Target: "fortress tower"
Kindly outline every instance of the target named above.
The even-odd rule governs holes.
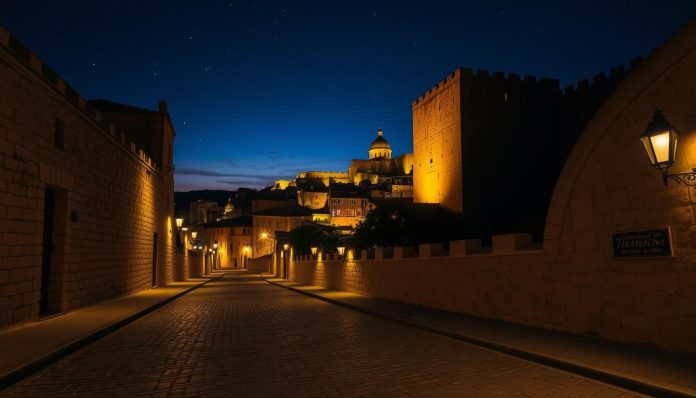
[[[597,109],[628,73],[620,66],[612,69],[610,76],[597,74],[591,82],[585,81],[561,91],[557,80],[496,72],[459,68],[412,103],[414,158],[413,169],[414,201],[418,203],[438,203],[453,210],[463,212],[471,222],[467,227],[472,233],[481,236],[497,233],[520,232],[541,232],[552,190],[568,153],[580,133]],[[638,59],[631,62],[631,69],[639,63]]]

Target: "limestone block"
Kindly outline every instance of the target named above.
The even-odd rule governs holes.
[[[515,252],[533,244],[533,238],[532,234],[505,234],[503,235],[496,235],[492,237],[493,254],[512,254]]]
[[[415,247],[411,246],[396,246],[398,247],[394,247],[394,259],[402,259],[416,257],[416,252]]]
[[[466,239],[464,240],[458,240],[450,242],[450,250],[451,256],[464,256],[468,254],[476,253],[481,251],[481,239]]]
[[[444,244],[440,243],[430,243],[426,244],[419,244],[419,258],[427,258],[441,256],[445,253]]]

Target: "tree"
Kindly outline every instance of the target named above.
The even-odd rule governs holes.
[[[297,255],[311,254],[311,247],[318,247],[322,250],[328,252],[336,251],[336,247],[340,245],[341,239],[335,228],[326,226],[321,226],[314,224],[308,224],[296,228],[290,231],[288,235],[289,241]]]
[[[357,227],[353,238],[355,246],[361,248],[403,246],[410,246],[425,243],[447,242],[466,237],[466,221],[461,213],[451,211],[438,205],[424,204],[416,204],[393,200],[380,202],[375,209],[368,213],[365,220]]]

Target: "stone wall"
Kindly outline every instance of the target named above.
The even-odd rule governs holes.
[[[450,242],[450,254],[440,245],[423,245],[415,257],[408,257],[414,251],[401,248],[378,250],[370,261],[368,253],[350,261],[296,259],[291,264],[291,277],[300,282],[494,319],[630,343],[652,345],[669,350],[696,353],[696,188],[683,186],[672,181],[665,187],[659,172],[651,167],[648,157],[638,137],[643,132],[656,108],[662,109],[669,121],[681,131],[674,172],[689,170],[696,165],[696,71],[696,20],[684,28],[632,71],[592,118],[572,150],[556,184],[547,215],[542,249],[533,249],[529,235],[493,236],[492,253],[486,253],[476,241]],[[668,226],[672,232],[673,257],[660,258],[614,258],[610,236],[615,232],[647,229]]]
[[[6,31],[0,28],[0,328],[39,318],[42,294],[47,298],[45,314],[66,311],[171,282],[174,278],[175,254],[173,225],[173,177],[171,169],[163,170],[150,157],[133,144],[63,80]],[[46,255],[44,239],[45,208],[53,193],[55,194],[53,233],[45,235],[52,238],[50,271],[42,273],[42,260]],[[153,257],[155,243],[158,249]]]

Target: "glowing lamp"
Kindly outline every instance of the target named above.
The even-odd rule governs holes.
[[[674,164],[678,137],[678,132],[666,119],[660,110],[655,110],[651,121],[644,132],[640,137],[643,144],[653,166],[653,167],[666,170]]]
[[[285,243],[287,244],[283,244],[283,250],[287,251],[289,248],[289,244]]]
[[[213,244],[213,248],[216,249],[218,248],[218,243],[216,240]]]
[[[261,238],[262,239],[266,239],[268,237],[267,233],[263,232],[263,234],[262,232],[260,236]]]
[[[198,232],[196,231],[192,231],[191,234],[192,239],[196,239],[198,234]]]
[[[696,167],[690,172],[677,173],[673,174],[668,173],[670,167],[674,164],[676,156],[676,151],[679,132],[675,127],[671,125],[662,112],[658,109],[654,113],[650,122],[643,133],[640,138],[647,153],[653,167],[661,171],[665,186],[668,182],[668,178],[671,178],[679,183],[691,186],[696,185]]]
[[[183,225],[183,218],[176,218],[175,221],[177,229],[181,229]]]
[[[341,256],[343,256],[345,253],[345,249],[347,249],[343,246],[338,246],[337,249],[338,254]]]
[[[251,251],[250,250],[250,246],[249,245],[245,245],[244,247],[244,251],[247,252]]]
[[[318,248],[316,247],[311,247],[311,250],[310,248],[312,255],[316,255],[318,250]]]

